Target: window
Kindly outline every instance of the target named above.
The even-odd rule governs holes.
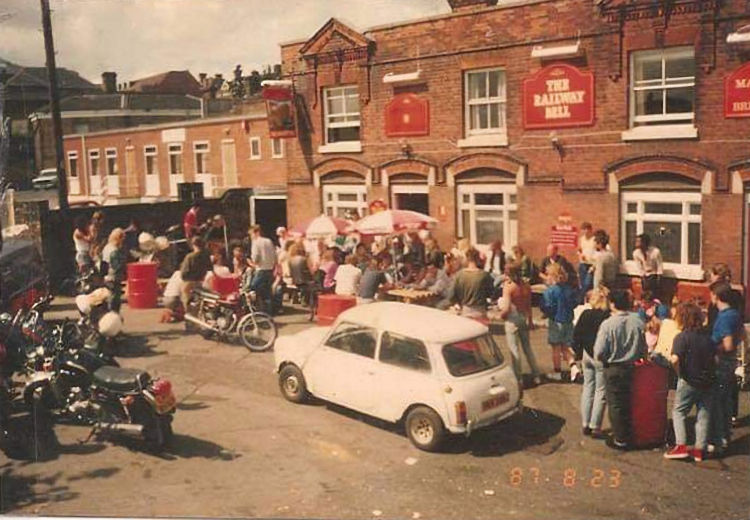
[[[653,51],[634,52],[632,56],[631,87],[631,127],[646,125],[681,124],[692,123],[694,118],[695,62],[693,48],[680,47]]]
[[[366,196],[367,190],[365,185],[324,185],[322,190],[323,194],[323,210],[326,215],[341,218],[346,218],[351,211],[356,211],[361,218],[367,214],[367,207]]]
[[[100,173],[99,163],[100,159],[100,153],[98,149],[96,150],[89,150],[89,170],[91,176],[98,176]]]
[[[249,143],[250,141],[250,159],[257,160],[261,159],[261,141],[260,137],[251,137]]]
[[[106,171],[107,175],[112,176],[118,175],[117,150],[112,148],[110,148],[105,150],[106,166]]]
[[[195,161],[195,174],[208,174],[208,154],[210,150],[208,142],[197,142],[193,144],[193,148]]]
[[[670,270],[679,278],[698,278],[702,277],[701,262],[701,236],[702,232],[701,201],[701,194],[697,192],[625,192],[622,196],[623,227],[622,231],[623,241],[622,257],[627,259],[626,268],[631,274],[637,273],[632,258],[636,236],[643,233],[650,236],[653,245],[660,249],[664,264],[665,270]]]
[[[503,364],[504,360],[502,355],[498,347],[490,335],[485,335],[477,338],[446,345],[443,348],[443,356],[449,371],[453,376],[458,377],[469,375],[497,367]]]
[[[279,138],[271,139],[272,149],[272,158],[283,158],[284,154],[284,144],[283,140]]]
[[[413,370],[430,372],[430,363],[428,354],[424,343],[418,340],[392,333],[387,332],[382,335],[379,359],[381,362]]]
[[[183,171],[182,153],[183,151],[182,144],[168,144],[169,168],[169,173],[172,175],[182,175]]]
[[[78,151],[69,151],[68,154],[68,167],[69,175],[72,179],[78,177]]]
[[[145,167],[146,175],[158,175],[157,151],[157,147],[153,145],[149,145],[144,147],[144,151]]]
[[[465,109],[466,135],[471,136],[487,134],[506,134],[506,89],[505,72],[500,69],[485,69],[487,70],[470,71],[465,74],[465,96],[466,104]]]
[[[517,243],[517,212],[516,185],[491,184],[479,185],[464,184],[458,186],[458,235],[467,238],[475,245],[486,246],[497,240],[501,240],[506,248],[511,247]]]
[[[356,86],[326,88],[324,92],[325,102],[324,109],[326,144],[360,140],[360,111],[358,90]]]
[[[333,332],[326,342],[326,346],[339,350],[371,358],[374,358],[378,335],[376,330],[369,327],[348,323],[341,323]]]

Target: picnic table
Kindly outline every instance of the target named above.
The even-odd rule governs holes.
[[[386,294],[390,297],[394,298],[405,303],[412,303],[425,304],[438,295],[431,291],[426,290],[410,289],[403,288],[405,289],[394,289],[388,290]]]

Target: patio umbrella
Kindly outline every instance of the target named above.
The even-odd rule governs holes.
[[[294,236],[302,236],[309,239],[328,238],[334,236],[344,234],[350,230],[352,223],[347,220],[339,218],[322,215],[295,226],[290,230],[290,234]]]
[[[415,231],[430,228],[437,224],[437,220],[428,216],[414,211],[406,210],[398,210],[390,209],[369,215],[354,223],[354,229],[362,234],[375,235],[383,235],[408,231]]]

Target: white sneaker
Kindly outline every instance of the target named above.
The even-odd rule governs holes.
[[[556,381],[560,381],[562,380],[562,376],[561,372],[553,372],[546,375],[547,379]]]
[[[572,383],[576,382],[577,378],[581,374],[581,370],[579,368],[576,364],[572,364],[570,368],[570,380]]]

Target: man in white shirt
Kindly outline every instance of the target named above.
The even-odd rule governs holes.
[[[580,287],[584,295],[589,290],[593,287],[592,268],[595,262],[596,249],[593,228],[591,222],[582,222],[581,227],[582,233],[579,238],[579,244],[578,251],[579,261],[578,270]]]
[[[362,272],[357,266],[357,260],[355,256],[351,254],[346,256],[345,263],[338,267],[334,278],[336,282],[335,291],[336,295],[355,296],[359,293],[359,288]]]
[[[251,229],[251,235],[252,236],[250,265],[256,269],[251,284],[250,289],[256,292],[261,299],[261,305],[267,305],[269,312],[271,309],[271,288],[274,277],[273,274],[277,259],[276,249],[272,241],[268,238],[262,236],[262,232],[259,225],[254,225]]]
[[[663,274],[663,262],[660,250],[656,247],[651,245],[651,240],[649,234],[641,234],[636,237],[635,246],[633,253],[633,258],[638,269],[638,273],[642,278],[642,287],[644,291],[650,291],[653,298],[661,299],[661,277]]]

